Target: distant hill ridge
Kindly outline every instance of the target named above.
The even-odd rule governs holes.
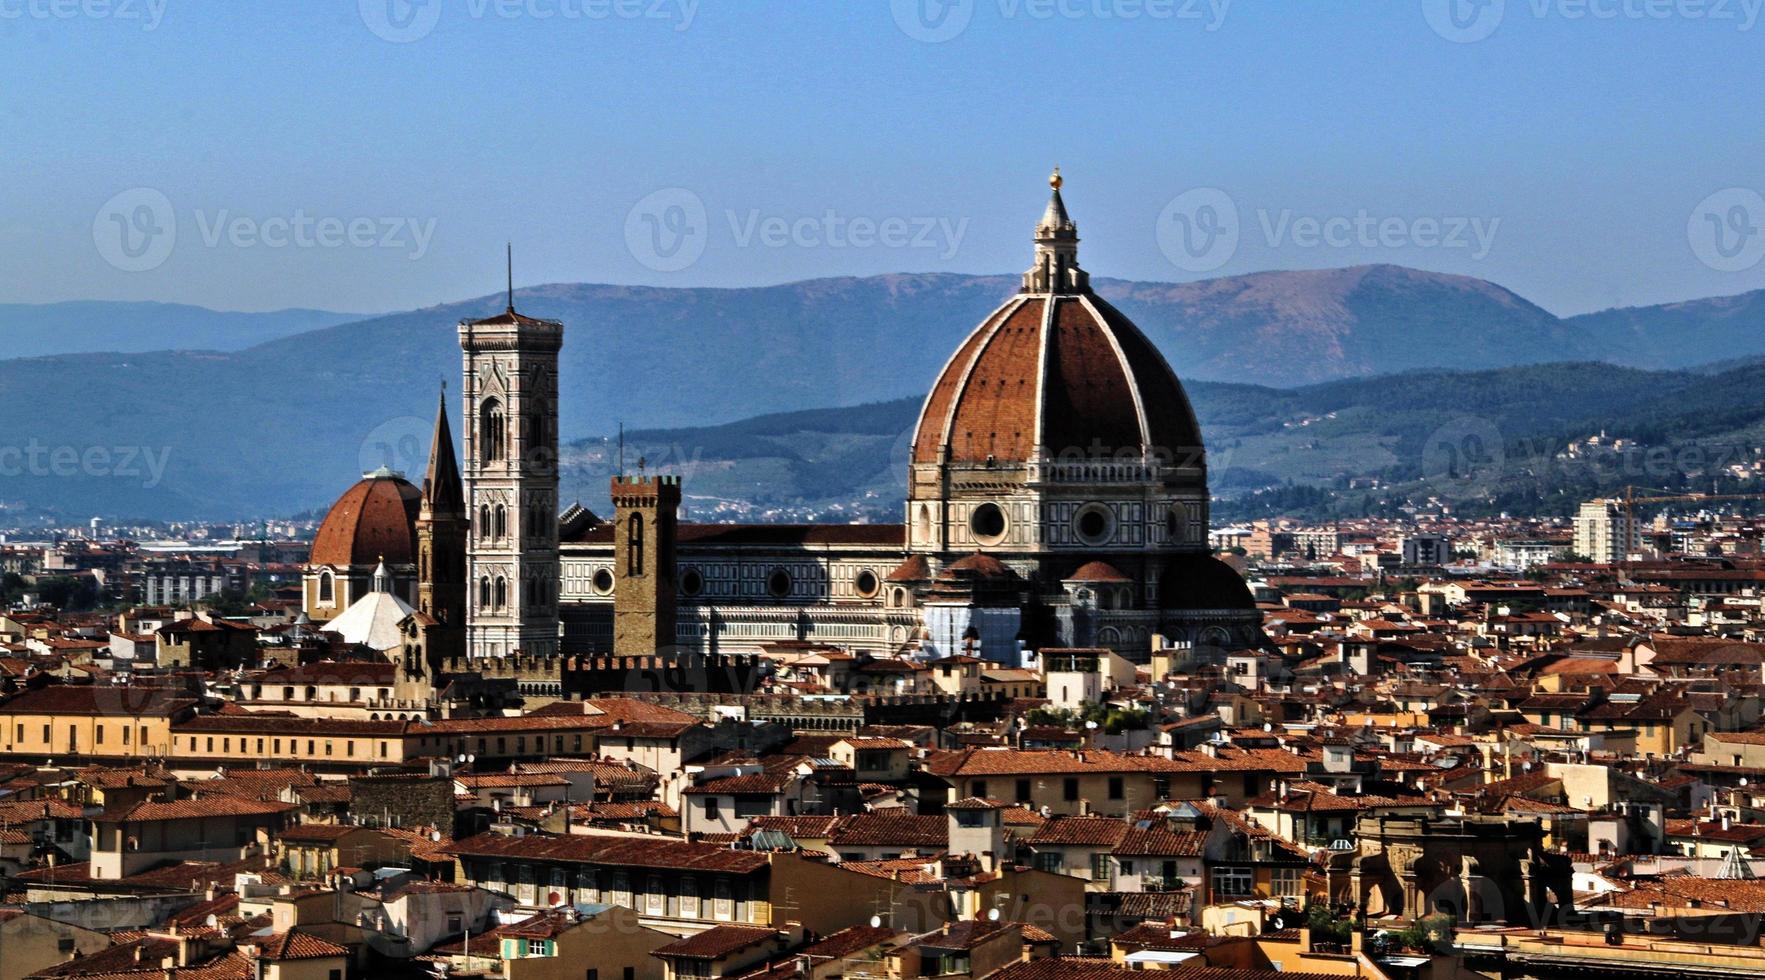
[[[309,311],[317,328],[267,327],[269,339],[241,347],[164,324],[190,312],[158,310],[131,321],[127,303],[109,308],[111,336],[155,337],[183,352],[65,353],[0,361],[0,401],[7,424],[0,448],[33,440],[47,446],[134,448],[166,453],[165,476],[151,486],[109,473],[35,474],[0,465],[0,506],[116,516],[215,517],[288,513],[325,505],[363,469],[384,461],[415,469],[440,380],[459,374],[456,321],[501,308],[499,294],[362,320]],[[703,427],[779,412],[918,397],[965,334],[1017,287],[1017,276],[903,274],[730,289],[557,284],[519,290],[521,310],[566,321],[562,431],[567,439],[610,433],[620,421],[632,429]],[[1254,382],[1263,407],[1287,398],[1276,389],[1389,373],[1444,368],[1478,370],[1565,361],[1605,361],[1640,368],[1675,368],[1765,354],[1765,292],[1561,319],[1497,285],[1477,279],[1376,264],[1344,269],[1265,273],[1180,284],[1096,280],[1096,289],[1139,323],[1186,382]],[[0,319],[0,357],[26,348],[13,343],[28,312]]]

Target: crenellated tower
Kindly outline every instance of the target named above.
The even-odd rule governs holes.
[[[678,515],[683,492],[679,476],[618,476],[611,481],[611,496],[615,509],[614,526],[616,591],[613,652],[618,655],[649,656],[675,653],[678,591],[675,565]]]

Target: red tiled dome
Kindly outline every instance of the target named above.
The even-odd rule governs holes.
[[[944,577],[967,576],[983,579],[1007,579],[1015,577],[1015,573],[1001,561],[980,551],[949,564],[944,571]]]
[[[1112,455],[1120,451],[1162,453],[1179,461],[1202,445],[1199,427],[1183,387],[1157,348],[1119,311],[1087,290],[1079,293],[1019,294],[989,317],[961,345],[933,387],[920,416],[912,452],[915,463],[938,463],[947,447],[951,463],[1018,462],[1028,460],[1037,446],[1051,459]]]
[[[1129,582],[1133,580],[1110,564],[1100,561],[1092,561],[1082,566],[1064,579],[1068,581],[1097,583]]]
[[[389,565],[415,564],[417,551],[415,525],[420,506],[421,492],[415,486],[396,474],[383,470],[366,477],[346,491],[331,508],[316,534],[310,558],[311,564],[337,566],[369,566],[383,561]]]

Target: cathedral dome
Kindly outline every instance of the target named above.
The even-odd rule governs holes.
[[[959,347],[934,385],[922,409],[913,444],[913,462],[972,464],[1024,462],[1033,458],[1060,460],[1151,454],[1182,464],[1192,456],[1197,462],[1203,441],[1185,390],[1160,352],[1126,316],[1093,293],[1076,259],[1077,232],[1063,205],[1056,175],[1052,198],[1036,232],[1036,265],[1024,278],[1024,289],[981,323]]]
[[[328,512],[315,537],[310,559],[310,564],[333,566],[373,566],[382,562],[394,566],[415,564],[417,551],[415,525],[420,506],[421,491],[398,474],[384,468],[367,475],[342,495]]]

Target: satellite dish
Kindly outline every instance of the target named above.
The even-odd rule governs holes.
[[[1266,733],[1273,731],[1273,727],[1272,723],[1265,722],[1263,729]]]
[[[1098,725],[1096,721],[1092,720],[1085,723],[1085,727],[1089,730],[1093,730],[1097,729]]]
[[[1741,787],[1746,787],[1748,784],[1748,779],[1745,777],[1740,777],[1737,784]]]
[[[999,921],[1001,914],[998,908],[989,909],[988,916],[988,920],[994,922]]]
[[[873,928],[880,928],[882,924],[882,920],[880,916],[874,915],[869,919],[869,925]]]

